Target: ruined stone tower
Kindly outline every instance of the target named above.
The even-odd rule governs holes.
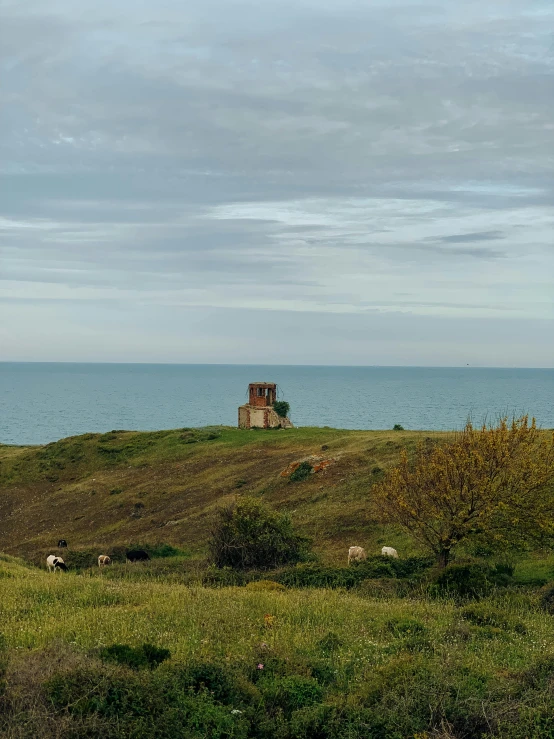
[[[248,402],[238,408],[238,424],[240,428],[288,428],[292,427],[291,421],[287,418],[280,417],[273,408],[273,404],[276,400],[276,396],[277,388],[275,383],[270,383],[263,382],[259,383],[250,383],[248,390]]]

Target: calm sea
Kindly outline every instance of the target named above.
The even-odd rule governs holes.
[[[390,429],[398,423],[409,429],[458,429],[470,415],[477,422],[503,414],[529,412],[544,427],[554,427],[554,369],[513,369],[283,366],[10,363],[0,363],[0,443],[39,444],[86,432],[102,432],[114,429],[152,430],[205,425],[236,425],[237,407],[245,402],[248,382],[269,381],[278,383],[281,397],[291,404],[291,419],[297,425],[329,426],[353,429]]]

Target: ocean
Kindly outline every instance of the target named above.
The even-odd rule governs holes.
[[[0,363],[0,444],[40,444],[87,432],[103,432],[115,429],[152,430],[211,425],[237,425],[237,407],[246,401],[248,383],[256,381],[277,382],[280,397],[290,403],[292,423],[301,426],[327,426],[350,429],[390,429],[397,423],[408,429],[435,430],[460,428],[470,416],[475,423],[495,419],[500,415],[530,413],[542,427],[554,428],[554,369],[496,369],[468,368],[275,366],[130,364]]]

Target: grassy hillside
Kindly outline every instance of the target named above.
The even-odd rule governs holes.
[[[401,446],[414,447],[418,440],[440,433],[348,431],[325,428],[305,428],[271,431],[219,428],[183,429],[150,433],[120,431],[67,438],[41,447],[0,447],[0,550],[38,561],[61,537],[68,540],[71,550],[87,548],[105,551],[132,543],[168,543],[202,557],[214,508],[237,495],[261,496],[274,506],[291,511],[298,528],[315,540],[315,549],[328,561],[343,561],[347,547],[355,543],[376,550],[384,543],[400,546],[406,554],[411,544],[397,535],[386,539],[368,505],[370,487],[389,465],[396,463]],[[312,454],[331,460],[331,465],[304,482],[292,483],[280,475],[289,464]]]
[[[0,447],[0,552],[0,612],[0,739],[112,738],[117,739],[455,739],[553,739],[554,700],[554,557],[546,552],[525,553],[493,567],[494,559],[469,564],[474,589],[441,589],[439,574],[422,558],[407,558],[418,552],[409,539],[382,525],[371,501],[371,487],[397,459],[401,447],[414,448],[419,439],[446,435],[405,432],[363,432],[308,428],[266,432],[213,428],[146,433],[116,431],[70,438],[40,448]],[[312,537],[320,560],[269,572],[243,573],[207,568],[204,559],[213,512],[222,503],[244,494],[261,497],[275,507],[290,511],[300,531]],[[101,551],[121,554],[130,543],[141,543],[173,556],[159,556],[144,565],[115,564],[106,570],[82,567]],[[346,567],[346,551],[355,542],[375,555],[383,543],[398,547],[402,559],[371,557],[363,565]],[[48,574],[43,560],[60,537],[67,538],[69,573]],[[308,456],[330,463],[302,482],[292,482],[281,472]]]
[[[0,602],[0,735],[9,739],[79,737],[223,739],[533,739],[552,738],[554,662],[554,617],[540,607],[539,593],[527,589],[499,591],[477,603],[435,600],[426,596],[376,598],[362,587],[353,591],[275,588],[269,583],[254,583],[242,588],[209,589],[166,582],[110,580],[105,573],[53,575],[1,555],[2,598]],[[134,667],[130,657],[145,654],[143,644],[152,644],[167,659],[156,669]]]

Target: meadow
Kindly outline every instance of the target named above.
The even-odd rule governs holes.
[[[429,434],[401,432],[347,432],[331,429],[295,429],[293,433],[241,431],[217,428],[140,434],[128,431],[78,437],[39,448],[0,447],[2,549],[12,552],[0,555],[0,737],[48,739],[71,737],[294,739],[531,739],[554,737],[554,558],[549,551],[492,552],[460,550],[448,582],[412,540],[380,522],[371,504],[371,486],[395,462],[400,446],[411,448]],[[205,557],[211,522],[218,506],[247,494],[289,514],[301,533],[313,539],[312,553],[306,561],[268,571],[239,572],[211,567]],[[332,460],[331,466],[294,484],[280,474],[291,462],[315,454]],[[46,573],[43,560],[59,536],[68,537],[68,573]],[[135,544],[148,546],[152,561],[134,565],[123,564],[125,547]],[[352,543],[365,545],[370,555],[365,564],[347,567],[346,550]],[[377,555],[382,543],[395,545],[402,554],[397,562]],[[115,564],[101,571],[94,563],[99,552],[113,553]]]
[[[0,616],[5,672],[0,736],[259,737],[545,737],[552,736],[554,661],[554,619],[541,603],[540,590],[527,586],[497,588],[477,600],[432,597],[424,586],[404,598],[377,592],[368,580],[353,589],[289,588],[264,579],[239,587],[214,588],[170,582],[139,574],[149,565],[137,565],[129,578],[121,564],[118,578],[91,570],[52,575],[3,554],[0,563],[1,600]],[[127,659],[113,661],[102,651],[119,644],[138,649],[146,643],[169,652],[161,666],[134,667]]]

